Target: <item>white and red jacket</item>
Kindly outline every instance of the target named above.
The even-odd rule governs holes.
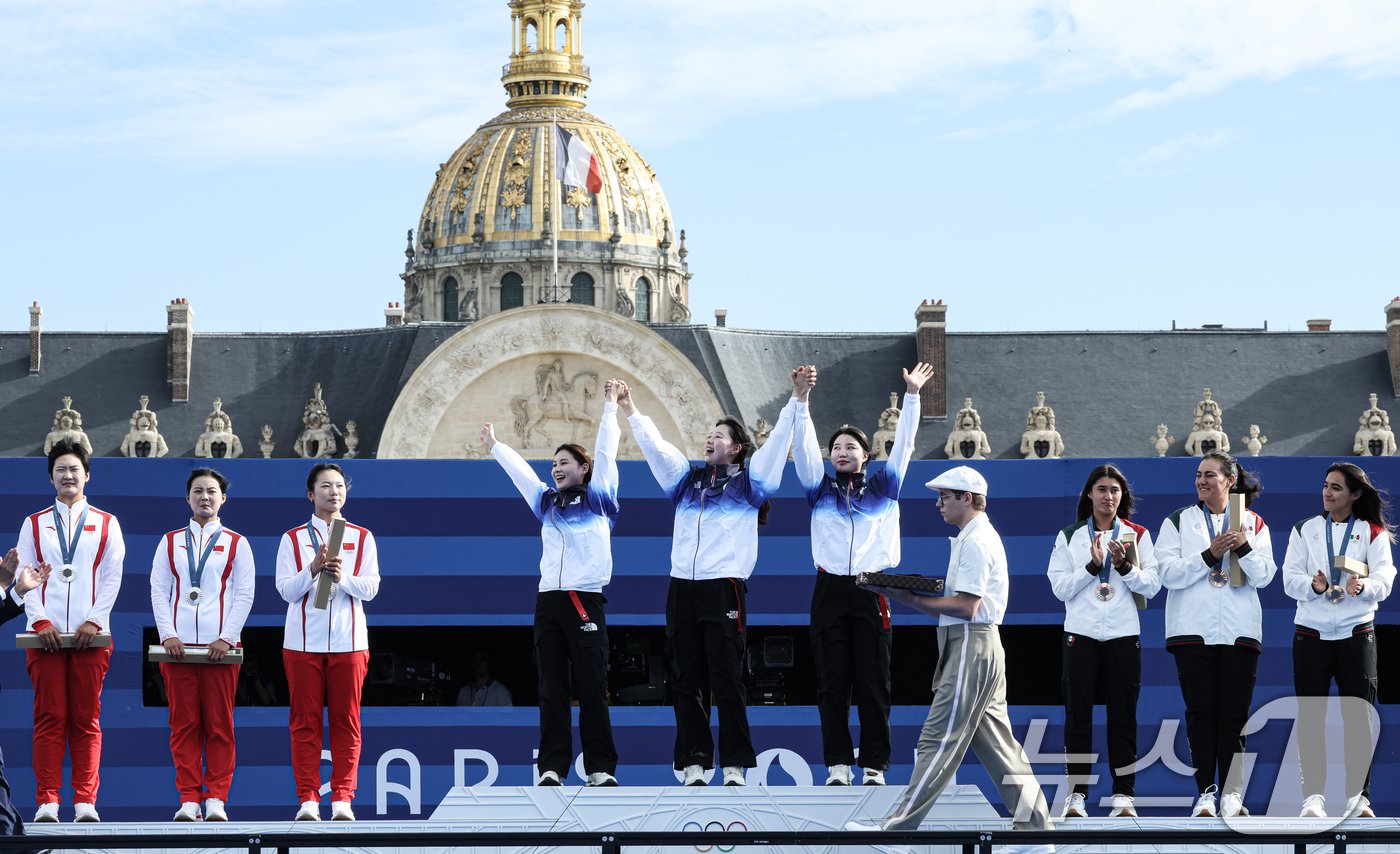
[[[1284,592],[1298,601],[1295,618],[1296,625],[1316,630],[1321,640],[1338,640],[1349,638],[1357,627],[1373,620],[1379,602],[1384,601],[1391,592],[1396,576],[1389,535],[1384,527],[1358,519],[1352,530],[1351,541],[1346,544],[1345,555],[1368,563],[1369,573],[1358,596],[1348,595],[1334,605],[1312,588],[1312,578],[1322,570],[1330,580],[1333,576],[1332,559],[1328,552],[1325,527],[1331,523],[1333,534],[1333,549],[1341,549],[1348,525],[1333,522],[1324,514],[1304,519],[1292,528],[1283,567]]]
[[[1268,585],[1278,571],[1269,530],[1262,517],[1247,509],[1242,527],[1249,549],[1238,559],[1247,583],[1240,587],[1213,587],[1208,580],[1211,569],[1203,554],[1212,540],[1206,521],[1204,503],[1198,503],[1172,513],[1162,524],[1155,545],[1162,585],[1168,591],[1165,610],[1167,649],[1183,644],[1236,645],[1260,651],[1262,643],[1262,612],[1257,590]],[[1225,530],[1226,514],[1212,514],[1212,524],[1217,533]],[[1228,570],[1229,554],[1222,565]]]
[[[308,528],[315,528],[317,543],[324,546],[329,538],[326,522],[314,517],[307,523],[289,531],[281,537],[276,566],[276,588],[288,605],[283,648],[303,652],[347,652],[368,650],[367,633],[362,602],[372,600],[378,593],[380,577],[375,540],[368,529],[347,522],[341,547],[341,579],[334,587],[326,610],[313,607],[317,580],[311,576],[310,565],[318,550],[313,544]]]
[[[208,644],[221,639],[233,646],[240,644],[242,629],[250,612],[254,598],[255,568],[251,545],[243,536],[213,521],[204,527],[192,519],[187,527],[169,532],[160,538],[154,554],[151,573],[151,602],[160,642],[176,637],[186,644]],[[201,578],[195,578],[195,570],[207,547],[210,551]],[[188,595],[192,586],[198,586],[201,594],[198,602],[190,603]],[[195,554],[189,555],[187,543],[192,541]]]
[[[1065,528],[1056,536],[1047,571],[1053,594],[1066,604],[1065,632],[1101,641],[1140,635],[1140,623],[1133,592],[1151,600],[1160,590],[1161,582],[1151,536],[1145,527],[1120,519],[1118,540],[1126,530],[1135,532],[1137,537],[1138,564],[1123,575],[1111,566],[1106,576],[1115,593],[1105,602],[1094,593],[1100,584],[1099,575],[1088,571],[1091,553],[1090,535],[1093,521],[1085,519]],[[1112,563],[1104,543],[1104,559]]]
[[[110,615],[120,588],[125,550],[121,528],[115,516],[90,506],[84,498],[70,507],[59,502],[27,517],[20,533],[17,546],[20,565],[38,565],[46,560],[55,568],[48,580],[25,596],[28,629],[34,631],[53,625],[59,632],[73,632],[85,622],[91,622],[104,632],[111,632]],[[73,557],[75,575],[69,583],[58,578],[63,564],[60,533],[72,540],[73,528],[82,519],[82,528]]]

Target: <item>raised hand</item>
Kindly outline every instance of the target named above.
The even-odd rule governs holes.
[[[10,583],[14,580],[15,574],[18,567],[18,554],[17,549],[11,548],[0,561],[0,586],[8,587]]]
[[[493,448],[497,441],[494,432],[494,428],[491,422],[485,422],[480,433],[480,441],[487,450]]]
[[[617,403],[618,396],[620,391],[620,381],[613,379],[608,379],[604,385],[604,391],[605,401],[609,403]]]
[[[902,371],[907,393],[918,394],[923,386],[934,375],[934,370],[931,365],[921,362],[916,364],[912,370],[906,369]]]
[[[617,387],[616,391],[617,395],[616,401],[624,416],[629,417],[635,414],[636,410],[635,404],[631,396],[631,389],[626,383],[620,380],[614,380]]]

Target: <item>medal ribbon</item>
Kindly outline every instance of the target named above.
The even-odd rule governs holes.
[[[1340,549],[1334,555],[1333,546],[1333,523],[1329,515],[1326,519],[1325,530],[1327,551],[1329,562],[1332,566],[1330,573],[1333,587],[1341,587],[1340,578],[1341,571],[1335,567],[1335,558],[1344,555],[1351,539],[1352,531],[1356,517],[1354,513],[1349,517]]]
[[[78,521],[73,530],[71,541],[67,539],[62,519],[56,506],[53,511],[57,538],[59,542],[62,560],[64,565],[72,565],[79,540],[83,531],[89,508],[85,507]]]
[[[191,533],[188,526],[185,531],[185,535],[187,554],[187,567],[192,589],[200,589],[203,585],[203,577],[208,559],[212,553],[214,546],[221,531],[221,527],[216,527],[208,539],[203,553],[199,555],[196,566],[196,551]]]
[[[1213,521],[1213,516],[1208,507],[1204,506],[1204,502],[1201,504],[1211,542],[1217,536]],[[1230,526],[1230,516],[1228,502],[1227,504],[1222,525],[1222,530],[1228,530]],[[1224,560],[1225,554],[1212,565],[1212,569],[1220,569]]]
[[[1110,584],[1112,560],[1106,545],[1103,546],[1103,559],[1098,577],[1100,584]],[[1121,519],[1115,516],[1115,521],[1109,538],[1111,542],[1118,539],[1121,527]],[[1094,529],[1094,523],[1091,516],[1090,523],[1091,537],[1096,536],[1099,532]],[[1102,545],[1102,537],[1099,541]]]

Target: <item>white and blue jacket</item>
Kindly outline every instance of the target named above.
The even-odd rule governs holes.
[[[540,481],[532,468],[515,450],[499,441],[492,446],[491,454],[504,468],[541,523],[542,550],[539,591],[562,591],[600,592],[610,580],[612,569],[610,534],[618,514],[618,470],[616,460],[620,436],[615,403],[606,403],[600,423],[593,459],[591,478],[587,484],[561,491]]]
[[[920,410],[920,395],[905,393],[889,458],[882,468],[852,475],[827,473],[807,404],[797,404],[796,414],[798,435],[793,451],[796,471],[812,508],[811,535],[814,566],[828,573],[842,576],[881,571],[897,566],[901,558],[898,496],[913,451]]]
[[[727,578],[748,579],[757,561],[757,511],[779,487],[794,431],[796,400],[791,398],[780,414],[765,444],[751,455],[747,467],[693,465],[680,450],[662,439],[651,418],[635,412],[629,419],[639,445],[656,480],[676,506],[670,574],[674,578],[692,580]]]

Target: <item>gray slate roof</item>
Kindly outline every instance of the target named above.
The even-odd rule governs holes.
[[[1140,457],[1154,454],[1147,441],[1158,423],[1167,423],[1178,455],[1203,387],[1209,386],[1223,409],[1225,428],[1236,448],[1252,422],[1269,438],[1266,455],[1346,455],[1369,392],[1393,403],[1383,331],[1314,333],[1235,331],[948,333],[948,415],[971,395],[996,457],[1015,458],[1035,391],[1045,390],[1070,457]],[[429,323],[416,326],[315,333],[195,334],[189,404],[169,403],[163,333],[44,333],[42,371],[35,377],[27,373],[28,333],[0,333],[0,456],[37,456],[64,394],[72,396],[97,454],[115,456],[141,394],[149,394],[172,455],[190,455],[215,396],[221,397],[249,456],[256,456],[261,424],[273,425],[278,457],[290,456],[305,401],[319,380],[334,423],[357,422],[363,456],[372,456],[394,399],[416,366],[462,325]],[[658,324],[651,328],[693,362],[711,384],[723,407],[752,425],[760,415],[771,423],[788,396],[790,367],[811,362],[821,371],[811,408],[820,439],[845,422],[873,432],[892,392],[904,389],[900,371],[916,361],[914,333],[804,333]],[[915,458],[942,458],[950,419],[929,419],[921,427]]]

